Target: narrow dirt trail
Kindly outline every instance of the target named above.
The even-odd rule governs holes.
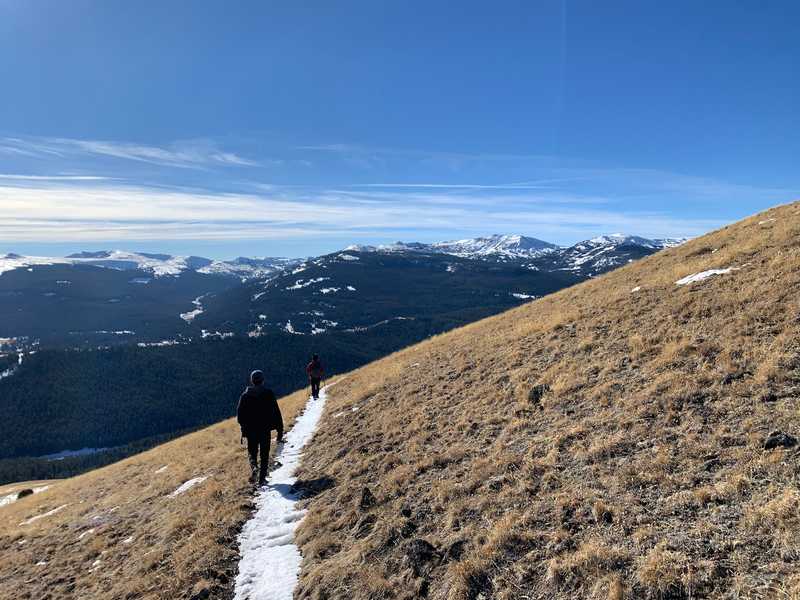
[[[276,460],[280,466],[270,473],[268,485],[256,494],[256,512],[245,525],[239,537],[240,553],[239,571],[236,578],[234,596],[235,600],[291,600],[297,583],[302,559],[299,550],[294,542],[294,532],[305,514],[305,510],[299,510],[296,505],[300,498],[293,488],[296,481],[295,472],[302,456],[303,447],[310,441],[319,423],[326,399],[326,388],[322,388],[318,400],[310,398],[304,410],[285,437],[285,441],[276,450]]]

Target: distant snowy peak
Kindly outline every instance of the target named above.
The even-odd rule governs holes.
[[[560,254],[571,255],[589,252],[617,250],[621,248],[634,247],[654,251],[684,243],[687,239],[681,238],[651,239],[638,236],[617,233],[593,238],[565,248],[542,240],[517,234],[508,234],[432,243],[410,243],[398,242],[393,244],[376,246],[355,244],[347,247],[343,251],[360,252],[419,252],[455,255],[462,258],[504,260],[522,260]]]
[[[417,242],[397,242],[393,244],[374,246],[357,244],[346,247],[343,251],[360,252],[417,252],[454,255],[464,258],[505,258],[514,259],[535,257],[557,249],[556,245],[538,239],[515,234],[500,235],[496,234],[491,236],[431,243],[429,244]]]
[[[675,238],[651,239],[638,236],[619,233],[615,234],[600,236],[577,243],[572,247],[577,249],[586,248],[591,248],[601,246],[609,246],[613,247],[622,246],[636,246],[656,250],[679,245],[687,241],[687,238]]]
[[[476,257],[489,257],[528,258],[552,251],[558,248],[557,245],[537,239],[516,234],[496,235],[462,240],[440,242],[430,245],[435,249],[441,252],[467,258]]]
[[[275,258],[248,258],[240,257],[231,261],[215,260],[197,256],[175,256],[163,254],[117,250],[105,251],[80,252],[64,257],[31,257],[10,253],[0,258],[0,274],[14,269],[53,265],[87,265],[118,270],[141,270],[150,272],[155,276],[176,276],[187,271],[193,271],[205,274],[221,275],[246,279],[268,276],[289,266],[299,263],[299,259]]]
[[[601,236],[580,242],[568,248],[561,249],[558,253],[558,260],[561,269],[582,273],[589,276],[593,276],[602,273],[663,249],[683,244],[687,239],[676,238],[658,239],[649,239],[643,237],[618,233],[610,235]]]

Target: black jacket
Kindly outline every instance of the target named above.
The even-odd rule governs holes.
[[[245,437],[267,434],[272,430],[277,430],[280,438],[283,434],[283,425],[282,416],[275,395],[271,389],[266,388],[262,385],[248,386],[240,397],[237,409],[237,420]]]

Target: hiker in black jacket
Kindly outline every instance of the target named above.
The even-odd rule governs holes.
[[[270,444],[270,435],[272,430],[277,430],[277,443],[283,442],[283,421],[276,397],[272,390],[264,386],[264,375],[262,371],[257,370],[252,372],[250,377],[251,385],[247,387],[240,397],[237,409],[237,419],[241,429],[242,437],[246,437],[251,468],[251,482],[255,482],[257,477],[259,486],[265,485],[268,468]]]

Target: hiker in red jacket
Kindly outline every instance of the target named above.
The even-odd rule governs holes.
[[[312,395],[314,399],[318,399],[321,381],[324,377],[324,369],[318,355],[314,354],[311,361],[306,368],[306,372],[308,376],[311,387]]]

